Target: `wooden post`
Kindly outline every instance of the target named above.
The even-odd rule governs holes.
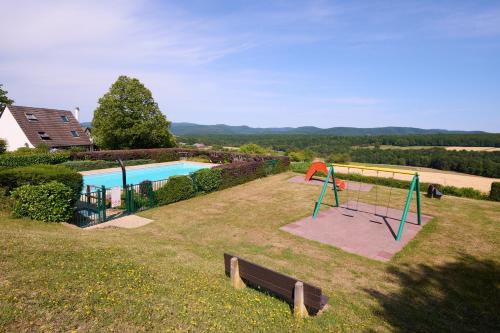
[[[294,317],[297,319],[301,319],[308,316],[308,312],[304,304],[304,287],[303,282],[299,281],[298,280],[295,284],[294,291]]]
[[[241,278],[239,272],[239,267],[238,260],[236,257],[232,257],[230,261],[230,272],[231,284],[234,288],[239,289],[245,288],[245,284]]]

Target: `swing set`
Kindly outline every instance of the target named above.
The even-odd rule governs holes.
[[[334,207],[339,207],[339,199],[338,190],[336,183],[335,167],[340,167],[347,168],[348,175],[350,173],[350,169],[360,169],[362,177],[364,171],[367,170],[376,171],[376,176],[379,177],[379,172],[391,173],[394,180],[394,174],[403,174],[413,176],[409,188],[409,190],[404,208],[400,221],[398,231],[396,237],[396,241],[400,240],[402,235],[406,219],[409,211],[410,205],[414,191],[416,191],[416,197],[417,217],[418,225],[421,225],[420,185],[418,173],[413,171],[400,170],[384,168],[359,166],[339,164],[333,163],[329,165],[328,172],[326,177],[318,200],[315,204],[314,211],[312,217],[313,220],[317,217],[320,207],[323,203],[324,196],[325,196],[330,178],[333,180],[333,184],[332,188],[334,193],[335,201]],[[378,186],[376,186],[375,201],[375,210],[374,215],[382,217],[387,217],[389,209],[393,187],[391,186],[389,190],[389,198],[385,208],[385,215],[378,214],[377,209],[379,196],[378,195]],[[346,180],[346,184],[345,188],[347,199],[346,204],[346,208],[351,210],[358,211],[359,198],[362,185],[360,181],[357,191],[356,205],[354,209],[349,207],[349,191],[352,190]]]

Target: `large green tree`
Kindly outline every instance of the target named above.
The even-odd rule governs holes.
[[[97,146],[104,149],[120,149],[172,147],[175,145],[175,140],[169,129],[170,123],[162,113],[153,98],[151,92],[138,79],[125,76],[120,76],[105,95],[99,99],[99,104],[94,113],[92,124],[92,135]]]
[[[5,106],[14,104],[14,100],[11,100],[7,95],[8,91],[2,89],[3,85],[4,84],[0,84],[0,113],[4,110]]]

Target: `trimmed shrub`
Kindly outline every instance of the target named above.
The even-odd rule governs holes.
[[[189,176],[173,176],[168,179],[168,182],[157,191],[157,199],[159,205],[164,205],[172,203],[191,198],[195,195],[195,192],[192,180]]]
[[[69,160],[69,153],[65,152],[47,153],[15,153],[17,152],[9,153],[11,152],[0,155],[0,166],[11,167],[15,167],[28,166],[40,164],[57,164],[62,163]]]
[[[220,169],[222,181],[219,189],[223,189],[242,184],[246,182],[272,174],[274,174],[288,170],[289,164],[289,159],[280,157],[276,159],[271,159],[265,158],[249,162],[236,162],[229,164],[217,166],[213,169]]]
[[[223,189],[238,185],[258,178],[263,175],[259,175],[259,170],[262,170],[262,162],[245,162],[233,163],[225,165],[215,167],[215,169],[220,169],[222,181],[221,182],[220,189]]]
[[[70,187],[55,181],[40,185],[25,185],[18,188],[12,192],[12,196],[15,201],[13,211],[13,215],[17,217],[28,217],[32,219],[47,222],[62,222],[69,221],[73,213],[73,192]]]
[[[76,171],[84,171],[102,169],[117,167],[120,165],[115,161],[95,160],[82,160],[80,161],[67,161],[61,164],[62,165]],[[149,159],[142,159],[138,160],[128,160],[123,162],[127,166],[140,165],[153,163],[156,161]]]
[[[152,188],[152,182],[149,180],[143,180],[139,185],[139,192],[142,196],[143,195],[147,196],[149,192],[149,189]]]
[[[493,182],[491,185],[491,189],[489,197],[490,200],[496,201],[500,201],[500,182]]]
[[[0,138],[0,154],[4,153],[7,149],[7,141],[3,139]]]
[[[209,192],[216,191],[222,183],[221,170],[219,169],[203,169],[196,171],[193,175],[194,182],[196,186],[198,191]]]
[[[7,194],[7,189],[5,188],[0,187],[0,211],[11,211],[13,207],[14,203],[13,199]]]
[[[0,187],[3,187],[7,189],[7,193],[9,193],[16,188],[25,185],[37,185],[47,183],[51,181],[57,181],[64,184],[72,189],[74,202],[78,199],[82,190],[83,182],[82,175],[70,169],[63,166],[45,165],[38,165],[36,166],[22,167],[0,170]]]

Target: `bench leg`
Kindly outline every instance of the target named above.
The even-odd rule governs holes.
[[[294,317],[297,319],[301,319],[308,316],[308,312],[304,304],[304,287],[302,282],[298,281],[295,283],[294,292]]]
[[[238,260],[236,257],[232,257],[230,261],[230,272],[231,284],[234,288],[239,289],[245,288],[245,284],[241,278],[239,272],[239,267]]]

